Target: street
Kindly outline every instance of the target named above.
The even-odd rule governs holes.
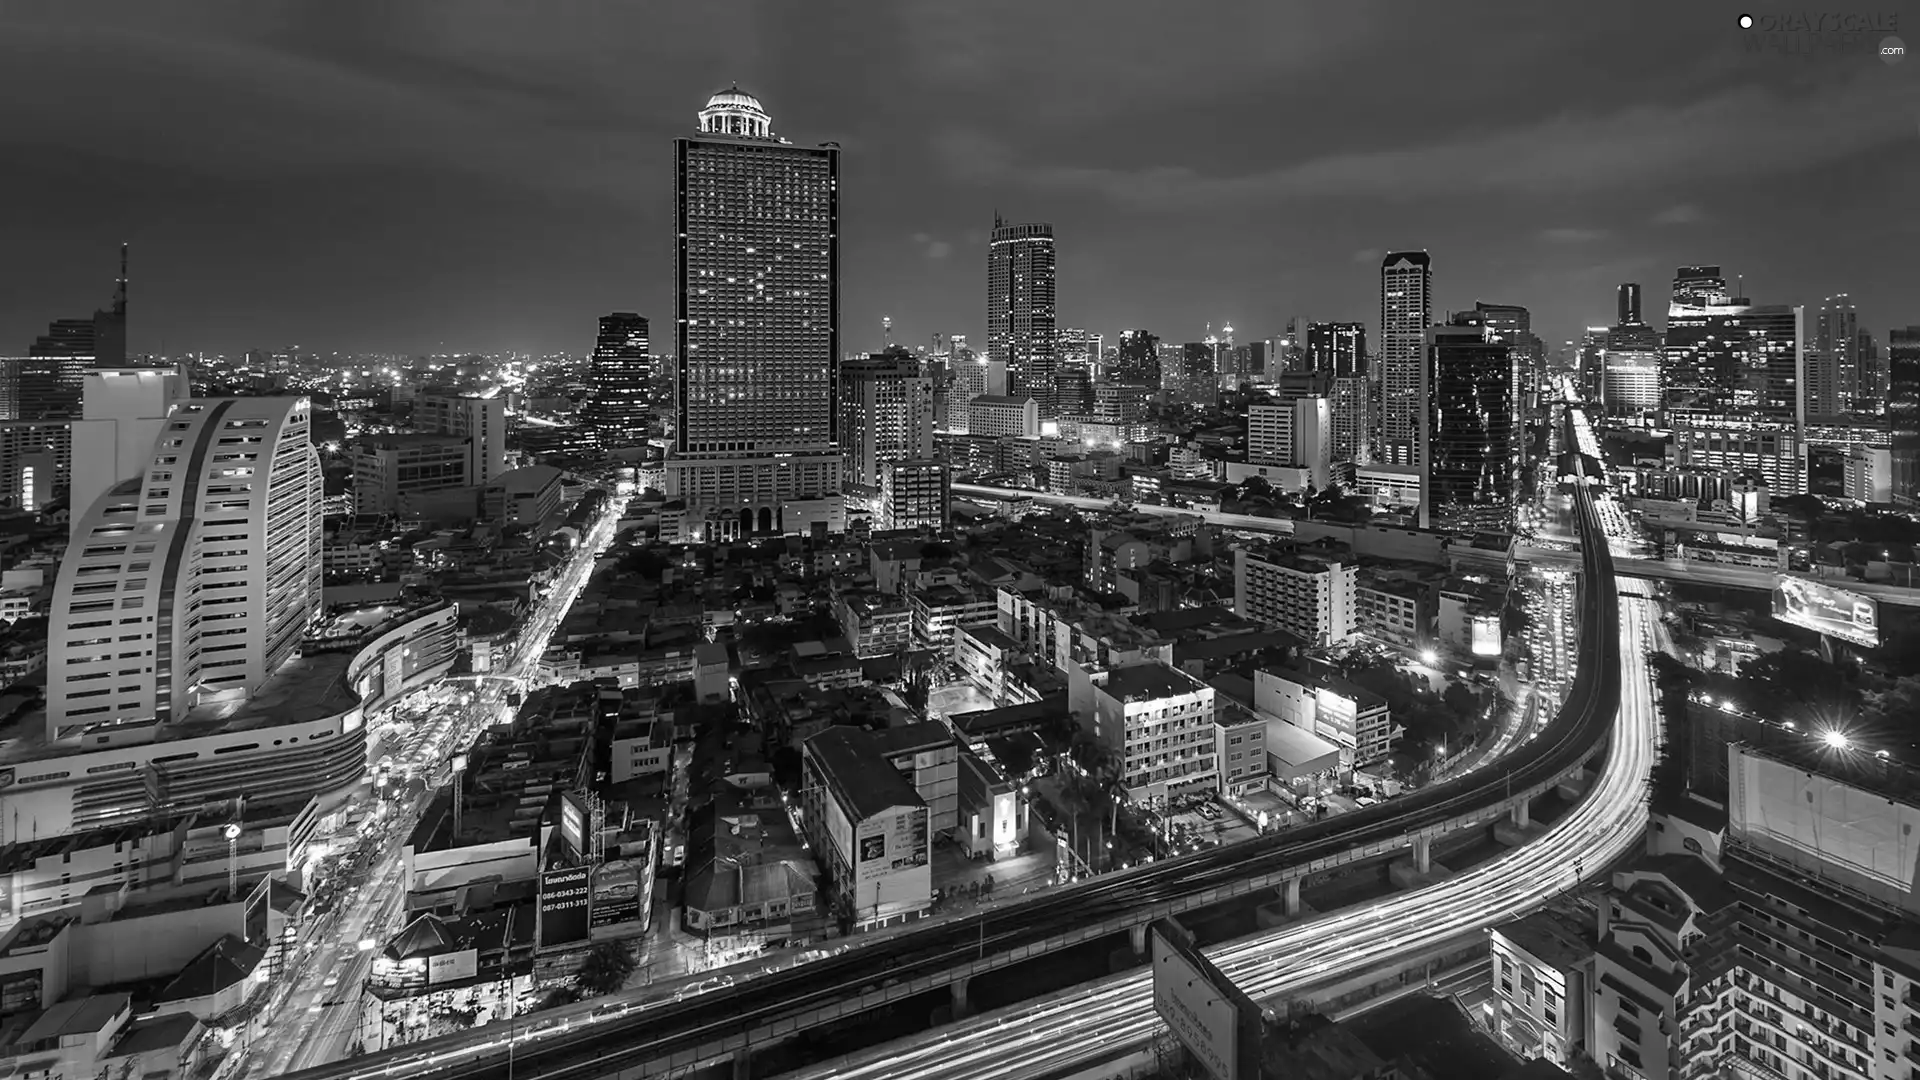
[[[428,799],[387,802],[373,812],[394,818],[381,831],[389,846],[373,861],[361,883],[346,885],[325,927],[312,930],[303,953],[288,965],[285,987],[265,991],[276,996],[262,1018],[263,1033],[251,1047],[243,1076],[262,1080],[344,1058],[354,1043],[362,1012],[361,987],[380,948],[399,929],[406,891],[398,845],[410,835]],[[468,746],[508,708],[508,691],[523,688],[553,635],[589,579],[597,557],[611,542],[627,500],[614,498],[581,543],[565,569],[529,616],[504,669],[476,676],[473,692],[462,699],[462,711],[442,732],[416,741],[407,749],[419,759],[394,763],[396,771],[414,769],[439,781],[448,756]]]

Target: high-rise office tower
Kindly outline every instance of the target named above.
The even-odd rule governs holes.
[[[1855,411],[1855,399],[1872,396],[1863,378],[1856,310],[1848,294],[1840,293],[1826,298],[1817,314],[1806,363],[1807,384],[1804,388],[1808,415],[1831,416]]]
[[[1520,368],[1522,399],[1519,405],[1523,416],[1530,406],[1532,389],[1539,384],[1540,367],[1544,359],[1544,345],[1531,330],[1531,313],[1523,306],[1477,302],[1475,309],[1484,319],[1490,335],[1509,345]]]
[[[1678,268],[1673,279],[1671,305],[1704,307],[1729,303],[1730,294],[1720,266],[1688,266]]]
[[[1121,332],[1110,377],[1113,382],[1157,388],[1161,386],[1161,364],[1158,337],[1144,329],[1128,329]]]
[[[1608,327],[1586,327],[1578,347],[1576,368],[1583,398],[1595,401],[1603,401],[1604,360],[1608,331]]]
[[[838,320],[839,254],[838,144],[803,149],[777,137],[760,102],[736,87],[714,95],[699,115],[699,135],[675,139],[675,348],[678,367],[676,455],[668,464],[668,492],[701,516],[701,535],[712,540],[743,532],[783,532],[783,508],[792,500],[836,495],[842,482],[835,414],[840,341]]]
[[[61,565],[54,594],[49,647],[47,711],[50,737],[60,738],[89,727],[174,721],[197,703],[247,697],[296,652],[304,632],[321,610],[322,472],[310,435],[310,405],[305,397],[187,400],[174,409],[138,470],[101,494],[81,513],[73,550]],[[126,633],[129,612],[140,612],[142,632]]]
[[[1920,324],[1890,330],[1885,354],[1887,377],[1885,413],[1891,444],[1892,497],[1895,505],[1910,509],[1920,504]]]
[[[931,379],[922,374],[918,361],[904,349],[896,349],[842,365],[840,376],[840,407],[839,428],[842,439],[845,483],[878,488],[885,465],[904,461],[930,459],[933,454],[933,399]]]
[[[1641,320],[1640,288],[1635,282],[1619,285],[1617,293],[1617,312],[1621,321],[1605,331],[1604,350],[1601,358],[1600,399],[1604,410],[1610,415],[1644,417],[1657,413],[1662,404],[1662,378],[1663,359],[1660,331]]]
[[[1432,403],[1423,440],[1428,447],[1422,515],[1433,527],[1503,531],[1511,529],[1519,458],[1521,454],[1520,371],[1514,348],[1494,333],[1481,313],[1462,313],[1430,331]]]
[[[649,427],[652,366],[649,354],[649,320],[633,312],[615,312],[601,317],[588,372],[592,395],[585,410],[585,422],[600,448],[610,450],[645,443]]]
[[[1855,345],[1860,371],[1859,382],[1860,392],[1853,408],[1856,413],[1878,415],[1883,409],[1887,391],[1887,376],[1885,362],[1878,345],[1870,331],[1863,329],[1858,331]]]
[[[996,216],[988,253],[987,321],[989,358],[1005,363],[1012,396],[1035,399],[1044,420],[1059,416],[1054,377],[1057,362],[1056,311],[1056,249],[1052,225],[1041,223],[1012,224]]]
[[[39,337],[28,352],[32,358],[80,360],[79,366],[124,367],[126,358],[127,327],[128,247],[122,244],[120,273],[111,307],[106,310],[96,310],[90,319],[59,319],[50,324],[48,333]],[[79,375],[74,375],[63,382],[72,390],[77,405]]]
[[[1643,323],[1643,310],[1640,283],[1622,283],[1617,290],[1617,308],[1616,325],[1633,325]]]
[[[1367,374],[1366,357],[1366,332],[1364,324],[1355,322],[1316,322],[1307,327],[1307,369],[1319,373],[1329,373],[1339,377],[1363,375]]]
[[[1428,331],[1432,318],[1432,273],[1430,259],[1426,251],[1390,252],[1382,262],[1380,301],[1382,407],[1381,412],[1381,450],[1384,463],[1423,468],[1425,463],[1420,444],[1422,426],[1428,410]]]

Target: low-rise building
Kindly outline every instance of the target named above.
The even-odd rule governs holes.
[[[1274,548],[1236,548],[1234,555],[1235,610],[1240,616],[1282,628],[1312,645],[1324,647],[1351,636],[1357,625],[1357,567],[1350,555],[1345,557]]]
[[[1216,697],[1217,708],[1214,723],[1214,744],[1218,764],[1220,791],[1228,796],[1237,797],[1266,790],[1269,776],[1266,743],[1266,718],[1223,697]]]
[[[1015,857],[1026,848],[1030,809],[1019,787],[971,751],[961,753],[958,760],[960,823],[957,842],[971,858],[990,860]]]
[[[921,918],[932,908],[929,812],[925,801],[906,777],[856,728],[828,728],[802,746],[802,820],[835,902],[834,917],[847,929],[869,929]]]
[[[970,589],[947,586],[916,591],[909,597],[916,647],[945,655],[951,654],[955,644],[955,631],[960,628],[985,628],[997,625],[998,611],[996,598],[990,594],[984,595]]]
[[[690,817],[683,919],[687,931],[709,938],[754,933],[770,936],[789,936],[798,923],[806,926],[815,915],[818,887],[810,859],[783,813],[722,807],[717,799],[695,809]]]
[[[1493,997],[1490,1025],[1493,1035],[1521,1060],[1541,1057],[1565,1068],[1585,1053],[1594,934],[1591,919],[1580,911],[1550,908],[1492,928],[1490,944]]]
[[[876,593],[849,593],[839,598],[837,612],[842,631],[858,657],[864,658],[882,656],[911,648],[913,643],[913,612],[909,605],[898,598]]]
[[[1366,765],[1390,756],[1401,732],[1392,722],[1388,703],[1378,695],[1333,674],[1294,667],[1260,669],[1254,676],[1255,708],[1341,747],[1342,765],[1347,768]]]

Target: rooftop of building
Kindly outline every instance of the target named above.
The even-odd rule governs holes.
[[[689,816],[685,905],[696,910],[711,911],[784,899],[816,888],[810,859],[785,814],[776,808],[764,813],[731,810],[716,799],[693,809]]]
[[[950,715],[948,719],[961,734],[970,738],[986,738],[1011,730],[1024,730],[1043,726],[1068,714],[1066,694],[1056,693],[1036,701]]]
[[[394,449],[443,445],[463,447],[472,440],[469,436],[438,433],[397,432],[360,435],[351,441],[355,448],[377,448]]]
[[[211,996],[245,979],[251,975],[265,956],[265,950],[230,934],[222,936],[186,965],[155,998],[157,1002],[179,1001]]]
[[[503,491],[509,495],[525,493],[534,495],[551,485],[559,484],[566,473],[552,466],[536,464],[508,470],[495,476],[487,485],[488,490]]]
[[[1296,770],[1332,759],[1337,762],[1340,750],[1337,745],[1313,733],[1274,717],[1266,717],[1265,747],[1268,754]]]
[[[1818,738],[1796,739],[1768,740],[1765,746],[1749,743],[1737,743],[1745,754],[1774,761],[1789,767],[1834,779],[1864,791],[1910,807],[1920,808],[1920,770],[1895,758],[1890,751],[1873,751],[1859,746],[1835,747]]]
[[[1306,687],[1326,690],[1344,697],[1353,702],[1357,710],[1368,710],[1387,707],[1387,701],[1376,693],[1328,671],[1304,668],[1296,665],[1283,665],[1264,669],[1270,673]]]
[[[1132,616],[1133,622],[1158,634],[1172,636],[1194,633],[1232,633],[1261,629],[1264,624],[1240,616],[1227,607],[1213,605],[1202,607],[1143,613]]]
[[[803,746],[804,751],[822,772],[824,781],[855,822],[863,821],[896,806],[921,806],[925,803],[912,784],[893,766],[864,729],[834,725],[808,739]]]
[[[1261,1073],[1291,1080],[1352,1080],[1381,1074],[1387,1063],[1354,1032],[1323,1017],[1304,1017],[1292,1024],[1277,1024],[1267,1028],[1261,1047]]]
[[[1120,666],[1108,670],[1104,688],[1108,695],[1124,702],[1150,701],[1197,693],[1209,687],[1185,672],[1162,663],[1153,662]]]
[[[1284,630],[1256,630],[1220,636],[1179,640],[1174,645],[1173,655],[1175,663],[1191,660],[1203,661],[1218,659],[1249,653],[1298,648],[1304,643],[1299,637]]]
[[[992,406],[1022,406],[1032,403],[1032,399],[1020,396],[1006,395],[980,395],[971,399],[968,405],[973,406],[985,405]]]
[[[1493,930],[1548,967],[1563,971],[1575,969],[1592,955],[1596,930],[1590,921],[1571,911],[1550,907],[1499,925]]]
[[[45,1010],[19,1038],[21,1043],[32,1043],[44,1040],[97,1034],[116,1018],[131,1011],[131,998],[123,992],[85,996],[57,1002]]]

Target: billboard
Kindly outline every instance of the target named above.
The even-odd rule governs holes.
[[[1315,720],[1315,734],[1338,745],[1353,746],[1357,737],[1357,709],[1354,701],[1345,695],[1328,688],[1321,687],[1313,690],[1316,707]]]
[[[561,800],[561,836],[576,858],[584,857],[587,853],[585,813],[574,795],[570,792],[563,794]]]
[[[1254,1080],[1259,1074],[1259,1057],[1263,1022],[1259,1008],[1194,947],[1191,937],[1174,921],[1165,918],[1151,924],[1154,1010],[1195,1059],[1216,1080]]]
[[[1776,619],[1868,648],[1879,645],[1876,602],[1862,595],[1816,582],[1783,574],[1778,576],[1773,594],[1773,614]]]
[[[263,877],[244,902],[243,911],[243,938],[247,943],[264,948],[268,944],[271,877]]]
[[[1729,746],[1729,835],[1817,876],[1849,882],[1861,891],[1891,890],[1895,898],[1910,895],[1920,868],[1920,846],[1912,841],[1920,831],[1920,808],[1807,768],[1799,767],[1740,745]]]
[[[869,819],[861,824],[857,837],[858,857],[856,879],[863,882],[903,870],[928,865],[929,845],[927,812],[924,807],[899,807]]]
[[[430,985],[450,983],[477,977],[477,952],[474,948],[428,957],[428,971],[427,980]]]
[[[636,921],[640,918],[641,885],[639,868],[632,862],[625,860],[610,860],[593,871],[590,906],[591,916],[590,925],[595,928]]]
[[[590,873],[587,867],[570,867],[548,871],[541,876],[537,915],[538,945],[543,948],[584,941],[590,937]]]
[[[1494,657],[1500,655],[1502,651],[1500,616],[1495,613],[1471,617],[1471,651],[1474,656]]]

